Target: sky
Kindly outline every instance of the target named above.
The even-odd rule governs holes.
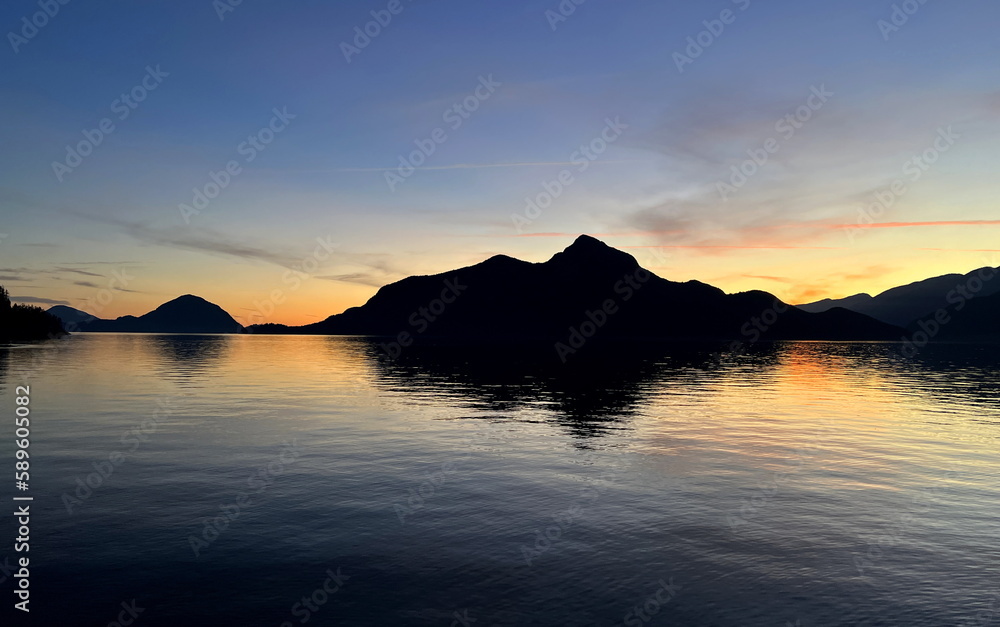
[[[993,0],[804,2],[800,0],[623,1],[619,0],[388,0],[344,1],[190,0],[150,1],[10,0],[0,7],[0,117],[0,281],[19,303],[71,305],[104,318],[143,313],[188,292],[220,305],[242,322],[310,323],[363,303],[381,286],[412,274],[432,274],[473,264],[499,253],[541,263],[585,232],[636,256],[640,263],[668,280],[703,280],[730,292],[762,288],[793,304],[880,290],[928,277],[1000,264],[1000,214],[997,210],[1000,125],[1000,6]]]

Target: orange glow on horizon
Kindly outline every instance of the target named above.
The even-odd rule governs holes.
[[[999,250],[992,247],[989,225],[1000,224],[1000,220],[955,220],[951,221],[891,222],[855,226],[865,231],[850,238],[838,232],[848,225],[817,222],[740,228],[716,233],[714,241],[699,241],[689,232],[687,240],[658,242],[656,235],[675,231],[650,231],[594,234],[613,247],[634,254],[641,265],[670,281],[699,280],[731,293],[762,289],[793,305],[863,293],[875,295],[887,289],[944,274],[964,273],[983,266],[1000,266]],[[491,246],[469,245],[465,235],[453,235],[453,247],[416,248],[405,252],[375,252],[376,257],[394,260],[369,267],[362,263],[330,266],[299,283],[288,284],[283,278],[289,269],[244,262],[209,267],[197,256],[178,264],[153,265],[139,274],[126,292],[117,292],[103,307],[93,307],[97,287],[17,294],[17,284],[12,285],[15,296],[47,296],[107,320],[126,315],[140,316],[183,294],[194,294],[220,306],[243,325],[273,323],[295,326],[312,324],[367,302],[380,287],[413,275],[433,275],[472,265],[500,253],[531,262],[543,262],[570,244],[580,234],[547,232],[490,242]],[[633,244],[615,242],[614,237],[647,237]],[[978,226],[973,232],[947,232],[947,228]],[[942,227],[942,231],[907,227]],[[565,239],[555,245],[549,238]]]

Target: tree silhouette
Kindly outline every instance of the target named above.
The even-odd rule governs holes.
[[[56,338],[66,335],[62,322],[56,317],[46,312],[39,307],[11,303],[9,291],[0,285],[0,342],[21,341]]]

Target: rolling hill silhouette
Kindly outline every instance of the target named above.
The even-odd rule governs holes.
[[[243,327],[220,307],[202,298],[191,295],[184,295],[168,302],[148,313],[141,316],[125,316],[112,320],[95,318],[84,312],[68,307],[58,306],[57,311],[49,311],[61,318],[66,324],[75,323],[77,331],[90,332],[151,333],[239,333],[243,331]]]
[[[984,297],[977,297],[966,302],[959,308],[957,303],[943,309],[948,313],[948,321],[940,324],[931,312],[908,325],[908,332],[915,333],[921,331],[934,333],[929,339],[939,341],[970,342],[994,342],[1000,340],[1000,292]]]
[[[81,310],[62,305],[56,305],[47,310],[48,313],[57,317],[62,321],[67,330],[72,331],[80,330],[83,325],[97,321],[107,322]]]
[[[860,294],[837,300],[828,299],[797,306],[807,312],[823,312],[835,307],[841,307],[898,326],[905,327],[943,307],[947,308],[953,305],[949,300],[965,299],[958,290],[969,285],[970,289],[980,286],[974,297],[981,298],[1000,293],[1000,268],[995,269],[987,267],[972,271],[967,274],[950,274],[931,278],[888,290],[874,297],[867,294]],[[994,277],[984,281],[981,276]],[[966,288],[970,295],[973,290]]]
[[[248,327],[249,332],[268,333],[389,335],[408,340],[428,337],[490,340],[554,338],[569,341],[573,335],[619,338],[687,340],[758,339],[841,340],[897,340],[904,330],[839,307],[816,315],[786,305],[769,293],[758,291],[728,295],[718,288],[696,281],[681,283],[665,280],[641,268],[634,257],[585,234],[544,263],[529,263],[500,254],[473,266],[431,276],[413,276],[381,288],[367,303],[308,326],[292,327],[271,324]]]

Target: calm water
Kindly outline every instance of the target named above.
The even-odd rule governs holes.
[[[14,385],[31,384],[31,616],[35,625],[108,625],[135,599],[139,627],[201,625],[384,625],[690,625],[694,626],[877,625],[926,626],[999,624],[1000,544],[1000,361],[995,348],[936,348],[908,361],[894,357],[893,345],[796,343],[765,347],[715,365],[695,349],[648,349],[628,357],[589,345],[567,366],[533,366],[520,350],[410,349],[397,363],[380,362],[378,344],[362,338],[78,335],[69,340],[0,350],[0,406],[14,424]],[[0,555],[13,563],[14,522],[8,515]],[[12,426],[0,443],[1,463],[13,465]],[[6,616],[13,602],[9,577],[3,584]]]

